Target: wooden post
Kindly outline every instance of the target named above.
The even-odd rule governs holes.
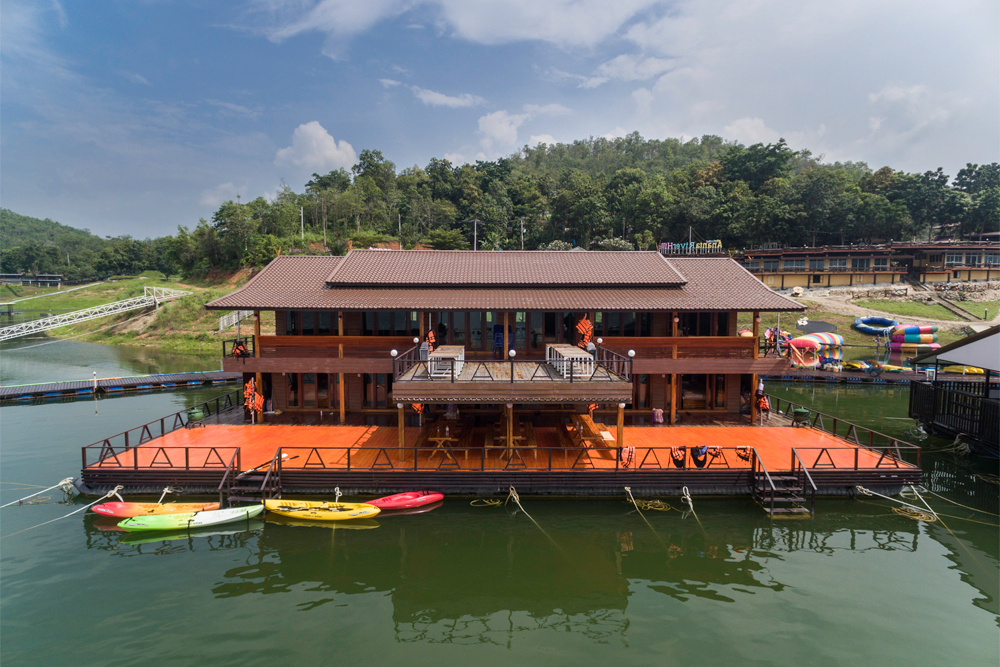
[[[259,338],[261,334],[260,311],[255,309],[253,317],[254,321],[254,354],[255,358],[260,358],[261,351]],[[255,375],[255,385],[257,392],[263,396],[262,381],[262,374],[259,370]],[[262,422],[262,411],[257,411],[257,418],[258,422]]]
[[[758,374],[752,374],[752,383],[750,411],[750,417],[751,425],[755,425],[757,418],[757,403],[756,392],[759,380],[758,378]]]
[[[676,418],[678,394],[677,387],[679,381],[680,375],[676,374],[671,374],[671,390],[670,413],[670,417],[669,424],[675,424]]]
[[[617,444],[619,448],[624,447],[623,438],[624,416],[624,411],[625,403],[619,403],[617,411]]]
[[[507,359],[509,350],[508,327],[508,319],[509,313],[505,311],[503,319],[503,338],[504,344],[503,359]]]
[[[418,311],[419,327],[419,337],[421,342],[423,342],[425,333],[425,328],[424,324],[423,311]]]
[[[513,438],[513,404],[506,404],[507,420],[507,435],[508,457],[509,460],[513,443],[512,436]]]
[[[339,414],[340,422],[343,426],[346,420],[345,389],[345,375],[342,371],[338,376],[339,404]],[[338,311],[338,336],[344,337],[344,315],[343,311]],[[344,351],[342,342],[338,346],[338,358],[342,359]]]
[[[398,448],[400,461],[406,461],[405,438],[405,426],[404,403],[397,403],[398,421]]]
[[[753,337],[754,341],[752,358],[757,360],[759,353],[759,311],[753,311]],[[755,381],[755,390],[756,388],[756,379]]]

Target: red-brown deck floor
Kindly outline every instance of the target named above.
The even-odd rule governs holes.
[[[137,455],[139,468],[185,465],[185,448],[189,467],[220,467],[228,463],[235,446],[241,449],[241,468],[245,470],[266,464],[272,460],[278,448],[285,448],[287,467],[346,467],[349,448],[351,468],[365,468],[388,461],[396,468],[413,468],[412,451],[399,452],[397,427],[270,425],[208,425],[203,428],[178,430],[125,452],[89,467],[132,467]],[[813,466],[821,452],[810,448],[831,448],[818,463],[827,467],[854,468],[856,455],[859,468],[872,468],[879,464],[880,454],[811,428],[729,426],[687,426],[659,427],[636,426],[624,428],[624,444],[635,447],[635,465],[670,467],[668,447],[709,445],[725,448],[744,447],[755,448],[768,470],[788,470],[791,466],[792,448],[798,448],[806,466]],[[452,448],[450,452],[461,469],[502,469],[509,466],[501,448],[489,448],[483,453],[486,428],[476,428],[467,449]],[[585,462],[577,458],[581,448],[566,446],[555,428],[536,428],[534,432],[538,448],[560,448],[552,453],[553,467],[568,467]],[[549,464],[549,451],[518,447],[527,468],[546,468]],[[442,453],[421,448],[417,468],[431,471],[446,458]],[[595,468],[615,468],[616,460],[613,450],[590,452],[589,460]],[[725,462],[717,461],[711,467],[747,468],[749,463],[738,458],[733,450],[724,450]],[[406,427],[406,444],[411,447],[420,435],[420,427]],[[312,447],[339,449],[313,452]],[[880,466],[893,465],[886,459]],[[912,466],[900,461],[902,468]]]

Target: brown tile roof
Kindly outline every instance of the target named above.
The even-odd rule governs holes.
[[[633,310],[637,311],[670,310],[729,310],[802,311],[801,305],[770,290],[737,263],[727,258],[674,258],[670,260],[676,272],[688,281],[683,286],[614,288],[606,287],[570,287],[522,289],[515,287],[331,287],[323,280],[346,259],[341,257],[284,256],[276,259],[239,290],[207,304],[209,310],[262,309],[368,310],[375,309],[454,310]],[[488,256],[501,253],[479,253]]]
[[[663,287],[683,284],[684,278],[658,252],[584,252],[570,253],[562,251],[511,251],[497,252],[412,250],[408,251],[354,250],[332,271],[326,281],[332,286],[413,287],[445,286],[450,287],[547,287],[618,286],[639,287],[650,286]]]

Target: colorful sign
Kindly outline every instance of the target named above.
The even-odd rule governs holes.
[[[660,243],[659,250],[661,254],[696,254],[719,253],[724,251],[721,240],[709,240],[703,242],[681,243]]]

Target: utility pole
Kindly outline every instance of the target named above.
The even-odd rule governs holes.
[[[477,250],[477,244],[478,224],[478,219],[474,219],[474,251]]]
[[[400,249],[402,249],[401,228],[401,215],[398,211],[397,213],[398,221],[398,233],[399,239]]]
[[[521,238],[521,249],[523,252],[524,246],[524,217],[520,218],[519,219]]]
[[[300,205],[300,218],[301,234],[301,238],[304,242],[304,208]]]

